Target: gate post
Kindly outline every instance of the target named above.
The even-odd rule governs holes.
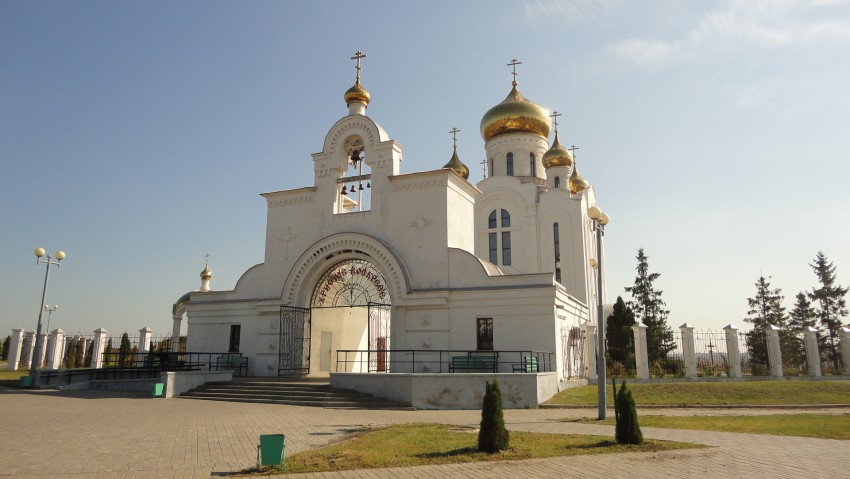
[[[647,326],[641,322],[638,322],[632,326],[634,336],[636,371],[636,378],[649,379],[648,349],[647,348]]]
[[[103,356],[105,345],[106,336],[108,331],[101,327],[94,331],[95,335],[92,358],[91,367],[95,369],[101,368],[103,364]]]
[[[584,346],[585,364],[585,377],[590,380],[597,380],[596,354],[597,354],[596,348],[597,341],[596,326],[590,324],[586,324],[581,327],[584,329],[586,338]]]
[[[850,375],[850,328],[846,327],[842,327],[840,331],[842,356],[844,365],[844,375]]]
[[[729,324],[723,328],[726,336],[727,354],[727,373],[729,377],[737,378],[741,378],[742,376],[740,353],[738,339],[738,328],[731,324]]]
[[[49,342],[50,342],[49,353],[47,360],[47,369],[58,369],[61,364],[62,354],[64,350],[64,331],[58,328],[50,333],[50,337]]]
[[[27,344],[26,350],[23,351],[24,357],[24,361],[23,361],[27,368],[31,365],[34,352],[35,344],[35,331],[30,330],[24,332],[24,340]]]
[[[694,327],[687,323],[685,323],[680,326],[685,369],[685,377],[697,377],[697,360],[695,352],[694,335]]]
[[[139,342],[138,347],[137,362],[138,366],[143,366],[147,358],[147,355],[150,349],[150,343],[153,331],[150,327],[145,327],[139,330]]]
[[[765,327],[767,346],[769,368],[773,377],[779,378],[783,378],[783,368],[779,336],[780,327],[773,325],[769,325]]]
[[[10,342],[9,350],[7,356],[7,370],[12,371],[16,371],[20,361],[22,350],[24,328],[13,328]],[[843,344],[846,340],[842,342]]]
[[[817,377],[822,376],[820,361],[820,355],[818,347],[817,338],[818,329],[812,327],[808,327],[803,330],[804,336],[804,340],[808,366],[810,376]]]

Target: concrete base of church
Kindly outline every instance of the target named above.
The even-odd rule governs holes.
[[[332,388],[349,389],[409,404],[419,409],[481,409],[486,382],[495,380],[499,382],[504,408],[512,409],[535,408],[558,392],[559,384],[557,373],[474,373],[452,374],[360,373],[330,373],[330,384]]]

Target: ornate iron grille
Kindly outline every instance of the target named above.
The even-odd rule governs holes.
[[[391,306],[387,304],[369,302],[368,309],[369,367],[369,372],[388,372],[391,330]]]
[[[280,314],[279,361],[278,372],[279,376],[308,374],[310,369],[310,349],[311,313],[310,309],[288,306],[281,306]]]

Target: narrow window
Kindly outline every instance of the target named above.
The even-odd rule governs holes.
[[[498,264],[498,253],[500,248],[502,253],[502,265],[511,265],[511,246],[510,231],[506,230],[511,227],[509,211],[502,209],[500,210],[493,210],[490,214],[488,220],[488,228],[491,230],[488,235],[488,243],[489,259],[491,263]],[[500,211],[500,222],[497,228],[497,211]],[[501,241],[501,249],[499,243]]]
[[[554,188],[557,189],[560,187],[560,177],[558,176],[557,175],[554,179]]]
[[[494,175],[493,170],[494,161],[492,157],[489,160],[488,168],[488,172],[487,172],[491,178]]]
[[[489,233],[489,258],[490,262],[494,264],[498,264],[497,251],[498,251],[497,244],[497,233]]]
[[[503,228],[511,226],[510,221],[510,215],[508,211],[503,209],[501,211],[501,225]]]
[[[559,235],[559,226],[557,222],[553,226],[554,251],[555,263],[555,277],[556,281],[560,282],[561,280],[560,248]]]
[[[493,318],[477,318],[477,350],[493,350]]]
[[[239,352],[240,339],[241,331],[241,325],[231,325],[230,330],[229,348],[228,351],[232,353]]]
[[[513,153],[508,153],[507,156],[507,175],[510,176],[514,176],[514,170]]]
[[[536,161],[534,153],[530,153],[529,155],[530,175],[531,176],[536,176]]]
[[[496,210],[493,210],[489,216],[489,228],[492,229],[496,228],[497,225],[496,220],[496,214],[497,214]]]
[[[510,232],[502,232],[502,259],[504,265],[511,265],[511,245]]]

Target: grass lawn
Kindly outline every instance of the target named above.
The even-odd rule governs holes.
[[[651,427],[698,430],[744,433],[850,440],[850,414],[836,415],[796,414],[790,415],[728,416],[692,416],[682,417],[643,415],[639,417],[639,422],[642,427]],[[598,420],[583,419],[577,420],[570,419],[566,422],[578,422],[600,424]],[[614,424],[614,418],[601,422],[605,424]]]
[[[795,405],[818,404],[850,404],[850,381],[844,380],[801,381],[789,380],[783,381],[715,382],[660,383],[644,384],[632,383],[628,384],[637,405],[665,405],[669,406],[692,405],[700,406],[723,405]],[[584,405],[597,405],[597,385],[572,388],[562,391],[545,403],[549,404]],[[608,404],[613,404],[612,390],[609,383],[607,398]]]
[[[0,371],[0,386],[11,387],[19,387],[20,383],[20,377],[28,375],[28,370],[8,371],[4,369]]]
[[[517,432],[510,431],[510,449],[496,454],[477,453],[477,430],[434,424],[409,424],[368,431],[346,441],[319,449],[295,454],[286,458],[286,473],[334,471],[354,469],[397,467],[505,460],[514,460],[545,457],[626,452],[653,452],[675,449],[702,447],[694,444],[647,440],[640,446],[621,446],[608,437]]]

